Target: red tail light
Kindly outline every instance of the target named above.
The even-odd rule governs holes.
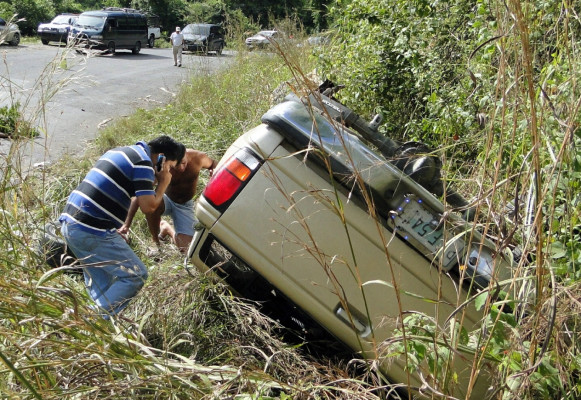
[[[247,149],[242,149],[235,154],[217,171],[216,171],[204,190],[203,195],[209,203],[220,210],[227,208],[261,164],[259,158]]]

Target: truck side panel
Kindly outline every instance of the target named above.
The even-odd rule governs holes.
[[[441,327],[448,317],[468,296],[450,276],[440,273],[436,267],[373,218],[342,189],[332,187],[323,170],[313,174],[316,167],[305,162],[301,156],[291,155],[285,146],[279,146],[226,211],[215,221],[205,221],[209,215],[217,216],[210,205],[201,198],[197,210],[198,219],[228,248],[232,249],[254,269],[318,322],[354,350],[364,352],[371,357],[376,357],[379,344],[392,336],[403,312],[413,311],[436,317]],[[402,359],[385,366],[390,379],[400,382],[408,382]],[[464,318],[466,329],[472,329],[479,324],[481,316],[472,306],[467,306]],[[471,360],[464,361],[457,357],[456,364],[460,382],[468,382]],[[481,377],[479,390],[486,390],[486,378]],[[412,385],[420,385],[419,379],[412,377]]]

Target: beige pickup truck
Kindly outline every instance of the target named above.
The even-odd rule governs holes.
[[[417,394],[446,393],[458,398],[484,399],[489,395],[494,362],[483,356],[478,347],[486,340],[482,308],[477,305],[478,292],[491,298],[502,292],[499,283],[511,277],[511,262],[469,222],[471,211],[461,197],[444,187],[440,179],[439,162],[420,145],[396,143],[378,134],[379,116],[369,124],[331,97],[317,92],[303,98],[292,95],[265,113],[260,125],[242,135],[228,148],[197,204],[196,215],[199,220],[186,261],[201,271],[216,274],[241,296],[273,305],[287,321],[296,321],[306,329],[321,328],[379,370],[385,379]],[[401,350],[414,341],[421,344],[419,353],[409,357]],[[461,340],[462,332],[479,332],[481,343]],[[410,315],[423,322],[422,328],[408,326]],[[418,336],[418,331],[434,329],[435,335]]]

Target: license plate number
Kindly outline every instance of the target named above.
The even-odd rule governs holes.
[[[464,247],[464,242],[458,238],[454,238],[453,232],[446,232],[444,225],[437,216],[424,205],[421,199],[411,196],[405,198],[404,202],[397,208],[392,216],[392,223],[395,230],[403,239],[418,247],[420,251],[430,258],[435,258],[435,260],[441,263],[443,269],[448,270],[459,260],[460,253]]]

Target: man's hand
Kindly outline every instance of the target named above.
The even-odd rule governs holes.
[[[161,169],[158,171],[156,167],[154,167],[155,178],[158,183],[154,195],[144,195],[137,197],[137,203],[142,212],[147,215],[156,211],[161,204],[163,204],[163,196],[172,179],[172,175],[170,169],[176,165],[176,161],[174,160],[169,161],[164,159],[161,165]]]
[[[124,240],[128,243],[129,243],[129,236],[128,238],[129,232],[129,226],[126,224],[125,223],[122,227],[117,230],[117,231]]]
[[[155,169],[154,167],[155,175],[156,179],[159,185],[166,187],[170,183],[172,176],[170,171],[171,165],[170,167],[170,163],[166,162],[167,160],[164,158],[162,162],[160,171],[157,171],[156,167]]]
[[[214,170],[217,166],[217,161],[213,159],[211,159],[211,165],[208,169],[209,173],[209,176],[212,177],[214,172]]]

